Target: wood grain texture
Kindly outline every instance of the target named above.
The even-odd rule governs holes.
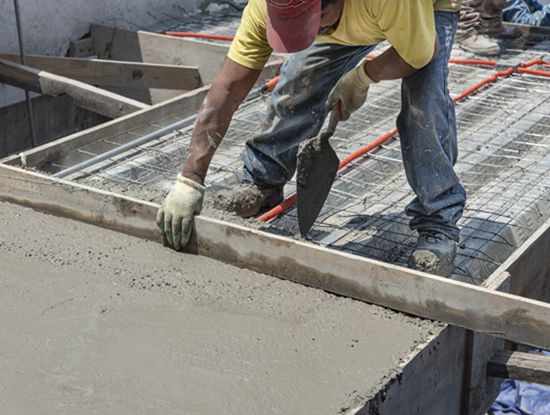
[[[150,108],[147,104],[101,89],[85,83],[26,66],[2,59],[0,59],[0,81],[18,87],[35,92],[55,96],[65,94],[69,95],[75,102],[78,106],[111,118],[115,118],[126,115],[141,109]]]
[[[494,354],[487,366],[487,372],[489,376],[501,378],[507,378],[527,382],[550,385],[550,356],[528,353],[507,351],[501,350]]]
[[[202,86],[198,68],[193,66],[186,66],[133,62],[57,57],[27,55],[26,64],[31,67],[100,87],[123,87],[132,89],[153,88],[184,90],[192,90]],[[14,54],[0,54],[0,58],[20,64],[20,57]]]

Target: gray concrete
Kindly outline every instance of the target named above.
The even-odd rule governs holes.
[[[0,204],[0,332],[0,406],[5,413],[28,414],[148,414],[152,413],[175,414],[337,414],[341,409],[363,404],[398,374],[397,368],[411,355],[416,347],[440,330],[440,325],[407,316],[203,258],[174,252],[156,244],[80,223],[54,217],[8,204]],[[440,399],[430,393],[421,400],[425,403]]]
[[[126,28],[139,29],[152,25],[160,19],[167,20],[169,16],[176,17],[191,11],[196,11],[203,0],[166,0],[161,2],[153,0],[50,0],[46,2],[29,0],[20,0],[21,18],[25,36],[26,52],[30,54],[39,54],[63,56],[67,50],[71,40],[79,39],[88,32],[90,23],[97,23]],[[18,46],[13,0],[0,0],[0,53],[19,53]],[[15,88],[0,84],[0,106],[21,101],[24,97],[23,93]]]

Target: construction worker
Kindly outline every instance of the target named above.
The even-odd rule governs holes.
[[[244,157],[244,182],[230,192],[232,210],[243,216],[251,216],[282,202],[284,185],[295,173],[298,143],[317,135],[329,110],[339,105],[342,120],[346,120],[365,102],[370,85],[386,80],[402,79],[402,108],[397,121],[406,176],[417,197],[405,208],[410,217],[410,227],[418,232],[419,237],[409,260],[410,267],[445,276],[451,275],[460,231],[456,224],[464,209],[466,194],[453,168],[457,158],[457,145],[455,112],[447,86],[448,64],[458,19],[459,3],[454,0],[250,0],[243,13],[241,23],[222,69],[215,79],[200,109],[193,132],[189,154],[182,171],[158,212],[157,223],[170,246],[179,250],[187,244],[191,233],[193,216],[201,211],[204,189],[203,183],[211,160],[227,130],[233,114],[254,84],[273,49],[293,54],[282,67],[280,80],[272,94],[272,105],[275,116],[269,128],[247,142]],[[392,47],[370,61],[364,58],[375,46],[386,39]]]
[[[462,0],[462,4],[456,38],[457,44],[464,50],[477,54],[485,56],[494,56],[500,54],[500,46],[497,39],[514,39],[521,36],[521,31],[515,28],[505,27],[503,24],[503,10],[506,5],[507,0]]]

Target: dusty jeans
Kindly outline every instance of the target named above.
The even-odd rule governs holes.
[[[406,213],[411,216],[410,227],[417,230],[438,230],[458,241],[459,230],[456,224],[463,211],[466,195],[453,168],[457,155],[457,143],[455,113],[447,86],[448,64],[459,13],[436,12],[436,25],[440,46],[439,53],[434,61],[402,81],[402,108],[397,120],[401,143],[404,166],[408,181],[417,196],[406,208]],[[254,182],[261,187],[283,186],[293,175],[296,167],[296,156],[299,143],[316,135],[320,129],[326,116],[325,102],[330,91],[339,78],[353,68],[374,46],[354,47],[323,43],[316,43],[306,50],[295,54],[286,62],[281,71],[281,78],[272,96],[272,102],[275,118],[267,130],[247,142],[244,157],[244,181]]]
[[[536,0],[507,0],[503,13],[503,19],[509,22],[528,25],[537,26],[550,27],[550,5],[544,5]]]

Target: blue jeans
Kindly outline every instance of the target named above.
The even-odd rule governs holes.
[[[435,17],[440,49],[436,58],[428,65],[402,81],[402,108],[397,120],[406,175],[409,183],[417,196],[406,208],[407,215],[411,216],[410,227],[415,230],[437,230],[458,241],[460,231],[456,224],[464,209],[466,195],[453,168],[457,157],[457,142],[454,106],[448,91],[448,65],[458,19],[458,13],[436,12]],[[296,157],[299,143],[316,135],[320,129],[326,116],[325,103],[330,91],[337,81],[357,64],[374,46],[346,46],[323,43],[316,43],[308,49],[293,55],[282,67],[280,80],[273,93],[272,104],[275,117],[269,128],[247,142],[244,157],[244,181],[256,183],[260,187],[273,187],[282,186],[293,176],[296,166]]]
[[[541,4],[538,0],[507,0],[505,7],[503,10],[503,20],[509,22],[534,26],[541,26],[550,27],[550,6]]]

